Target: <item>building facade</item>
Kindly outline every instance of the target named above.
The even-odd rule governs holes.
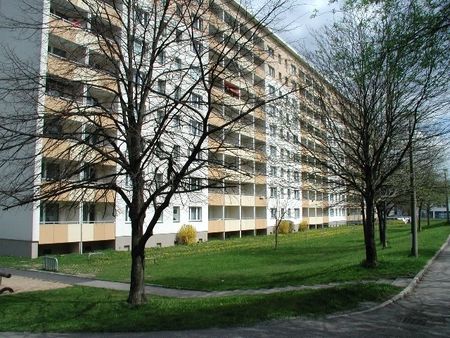
[[[277,218],[291,220],[297,226],[303,220],[312,228],[336,225],[357,220],[356,211],[346,207],[346,194],[328,189],[326,172],[311,154],[319,146],[307,136],[311,131],[326,134],[320,127],[317,96],[328,86],[322,77],[295,51],[234,1],[139,1],[131,27],[123,23],[126,11],[120,1],[46,0],[29,11],[26,20],[45,27],[32,38],[20,39],[18,30],[6,30],[0,34],[2,44],[10,46],[24,58],[41,79],[35,89],[37,100],[27,102],[27,108],[42,117],[43,136],[31,147],[21,150],[35,160],[26,169],[36,174],[33,185],[42,190],[57,188],[64,192],[54,198],[38,201],[0,213],[0,254],[35,256],[60,252],[83,251],[107,248],[130,250],[131,232],[129,211],[120,195],[110,189],[98,189],[99,182],[109,182],[113,177],[123,186],[130,184],[128,176],[121,174],[122,170],[113,159],[118,148],[126,151],[119,138],[121,128],[109,114],[121,114],[121,107],[114,94],[123,90],[111,75],[116,64],[114,58],[108,58],[114,45],[122,49],[120,38],[132,31],[145,36],[147,27],[158,27],[161,40],[174,37],[159,55],[147,55],[148,41],[135,39],[131,53],[133,58],[145,54],[155,65],[155,95],[146,104],[156,117],[147,123],[148,137],[152,137],[154,128],[173,128],[167,140],[162,139],[159,151],[170,144],[170,153],[174,160],[192,151],[188,145],[200,137],[201,118],[210,113],[208,127],[228,125],[205,141],[204,153],[198,162],[207,162],[187,181],[190,187],[206,185],[204,189],[174,196],[160,218],[149,241],[148,246],[173,246],[180,226],[189,222],[196,227],[199,240],[272,233]],[[183,115],[183,122],[176,119],[166,122],[167,101],[160,99],[168,96],[173,101],[182,101],[184,91],[189,91],[189,104],[192,109]],[[24,2],[1,2],[0,10],[5,16],[21,18]],[[146,170],[155,173],[152,189],[156,189],[164,177],[156,170],[163,165],[157,155]],[[75,177],[97,183],[97,189],[91,189],[87,184],[66,190],[63,182]],[[212,91],[204,91],[199,84],[203,78],[213,78],[209,69],[216,66]],[[91,152],[83,151],[76,142],[81,139],[102,154],[95,160]],[[148,17],[157,16],[162,7],[165,13],[157,26],[147,25]],[[78,112],[63,119],[55,118],[61,110]],[[13,110],[15,104],[3,102],[0,108],[7,113]],[[235,119],[251,102],[256,103],[243,118]],[[3,177],[11,177],[15,168],[2,168]],[[145,81],[137,69],[133,82]],[[189,134],[189,141],[172,136]],[[182,19],[193,11],[197,14],[186,20]],[[105,141],[117,137],[117,145]],[[149,205],[148,217],[155,213]],[[99,41],[98,35],[111,35]],[[238,48],[236,53],[223,51]]]

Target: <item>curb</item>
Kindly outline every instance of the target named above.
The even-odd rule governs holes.
[[[351,316],[371,312],[387,306],[400,300],[411,293],[417,285],[422,279],[425,274],[428,270],[431,265],[442,252],[450,243],[450,234],[447,239],[433,257],[429,259],[427,263],[422,270],[418,272],[416,276],[412,279],[408,286],[406,287],[399,293],[388,300],[369,309],[349,313],[334,315],[327,316],[327,318],[334,318]]]

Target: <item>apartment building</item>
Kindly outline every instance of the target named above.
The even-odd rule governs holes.
[[[174,196],[160,218],[147,245],[152,246],[173,245],[180,226],[189,222],[196,227],[199,240],[272,233],[276,217],[291,220],[297,225],[304,220],[312,227],[335,225],[354,219],[345,206],[346,194],[328,190],[326,172],[299,143],[307,144],[313,151],[318,145],[307,136],[311,130],[323,134],[316,110],[318,92],[327,87],[325,81],[289,46],[267,29],[234,1],[213,1],[191,25],[182,20],[172,23],[177,13],[189,13],[182,10],[182,5],[205,7],[207,2],[173,1],[168,8],[160,38],[165,39],[173,33],[176,44],[170,44],[156,56],[155,79],[156,95],[149,101],[147,109],[155,112],[156,119],[147,122],[143,134],[151,138],[154,128],[171,128],[171,133],[161,139],[155,153],[169,146],[174,159],[184,155],[201,135],[201,119],[211,111],[208,123],[212,127],[228,124],[219,134],[205,141],[203,158],[197,162],[208,162],[187,180],[190,187],[200,186],[208,181],[207,188]],[[96,182],[96,190],[83,185],[43,201],[34,201],[26,206],[0,213],[0,253],[35,257],[43,254],[111,248],[125,250],[130,249],[131,233],[129,211],[122,197],[112,189],[97,189],[100,182],[110,183],[113,177],[123,187],[131,183],[113,159],[118,149],[128,152],[119,136],[122,126],[115,123],[114,115],[121,114],[121,106],[114,95],[122,89],[112,75],[116,60],[107,56],[113,51],[112,42],[128,33],[117,14],[125,11],[120,1],[46,0],[29,12],[27,19],[48,28],[39,31],[38,38],[19,39],[19,31],[2,31],[1,40],[23,56],[41,79],[36,101],[27,101],[27,108],[43,116],[43,135],[33,147],[21,150],[35,156],[33,165],[26,168],[37,176],[33,184],[41,189],[65,189],[68,181]],[[189,87],[189,104],[195,109],[183,115],[183,121],[174,118],[165,123],[166,97],[179,102],[182,98]],[[215,57],[221,57],[213,89],[209,92],[196,87]],[[134,20],[146,22],[152,10],[168,3],[143,0]],[[11,17],[22,18],[22,3],[1,2],[0,10]],[[164,166],[157,155],[146,170],[155,173],[152,189],[157,189],[165,177],[156,170]],[[147,53],[146,40],[135,40],[133,46],[135,57]],[[246,109],[250,102],[258,103],[235,123],[227,124]],[[96,151],[84,152],[77,142],[81,139]],[[231,59],[223,50],[239,48]],[[136,71],[134,82],[143,81],[140,71]],[[15,168],[3,168],[3,173],[8,177]],[[146,35],[145,24],[134,28]],[[6,112],[12,107],[2,102],[1,109]],[[207,95],[212,97],[206,107],[203,103]],[[111,35],[100,41],[96,34]],[[154,211],[150,205],[147,214],[150,218]],[[60,111],[69,112],[62,119]]]

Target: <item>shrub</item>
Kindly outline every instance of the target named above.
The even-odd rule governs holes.
[[[298,231],[302,231],[300,232],[307,231],[309,228],[309,224],[307,220],[302,220],[299,224]]]
[[[292,221],[286,220],[282,220],[279,225],[278,229],[278,233],[282,234],[286,234],[291,233],[294,231],[294,224]]]
[[[196,229],[193,225],[189,224],[184,224],[180,229],[177,234],[176,239],[179,244],[187,245],[196,243],[197,233]]]

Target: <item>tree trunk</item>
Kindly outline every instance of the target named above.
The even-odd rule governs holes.
[[[430,227],[430,214],[431,210],[430,206],[427,206],[427,227]]]
[[[145,288],[145,242],[142,244],[142,238],[144,218],[142,217],[132,221],[132,236],[131,263],[130,286],[129,294],[127,302],[132,305],[137,306],[146,303]]]
[[[131,253],[132,258],[131,271],[131,280],[129,294],[127,302],[132,305],[140,305],[146,303],[145,288],[145,250],[139,246],[133,246]]]
[[[364,262],[363,261],[363,266],[370,268],[373,268],[377,266],[377,255],[375,242],[374,219],[374,199],[373,194],[368,194],[365,198],[365,219],[363,223],[366,258]]]
[[[276,220],[275,229],[275,245],[274,249],[277,250],[278,246],[278,230],[281,220],[280,221]]]
[[[421,214],[423,205],[423,201],[420,201],[418,211],[418,226],[417,231],[420,232],[421,230],[421,224],[422,218]]]

